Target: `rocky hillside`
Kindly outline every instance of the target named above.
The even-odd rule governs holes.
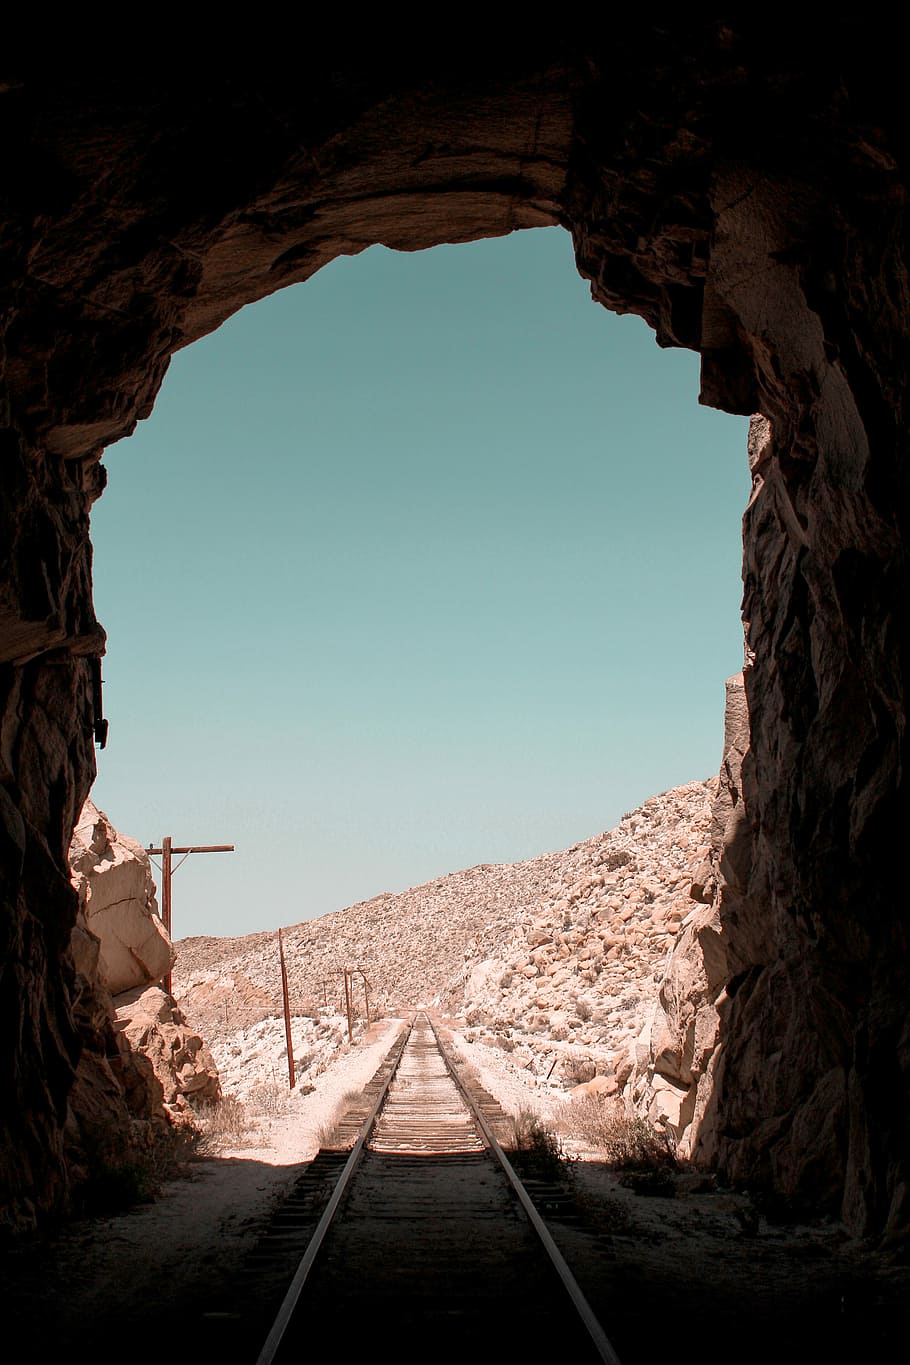
[[[598,1087],[611,1092],[626,1085],[633,1071],[636,1039],[650,1028],[665,963],[682,926],[698,910],[689,893],[706,853],[717,779],[690,783],[649,799],[612,829],[559,852],[516,864],[480,865],[399,893],[390,893],[284,930],[295,1052],[302,1081],[318,1073],[340,1038],[344,967],[357,968],[367,980],[373,1013],[423,1003],[436,1005],[460,1019],[469,1038],[495,1043],[529,1074],[571,1085],[599,1077]],[[277,934],[259,933],[239,938],[189,938],[178,943],[173,988],[183,1011],[212,1046],[225,1086],[242,1089],[251,1050],[278,1075],[285,1066]],[[363,977],[355,977],[355,1008],[363,1014]]]

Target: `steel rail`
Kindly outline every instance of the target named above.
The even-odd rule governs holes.
[[[601,1361],[606,1365],[622,1365],[620,1360],[532,1201],[480,1109],[459,1076],[457,1066],[429,1016],[421,1011],[402,1032],[388,1054],[389,1072],[371,1109],[361,1128],[347,1161],[290,1284],[255,1365],[272,1365],[281,1347],[318,1254],[370,1139],[414,1028],[421,1017],[426,1020],[446,1069],[479,1129],[484,1141],[500,1165],[518,1201]]]
[[[277,1313],[275,1320],[257,1359],[256,1365],[271,1365],[279,1350],[321,1246],[361,1158],[367,1141],[386,1097],[414,1025],[413,1019],[390,1050],[389,1056],[397,1052],[382,1089],[363,1125],[328,1203],[320,1219]]]
[[[442,1041],[432,1020],[427,1015],[427,1019],[447,1068],[464,1100],[473,1114],[489,1147],[499,1162],[530,1223],[547,1253],[553,1267],[605,1365],[622,1365],[621,1361],[532,1201],[485,1118],[471,1098],[459,1075],[447,1047]]]

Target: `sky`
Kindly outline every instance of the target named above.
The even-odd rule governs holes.
[[[118,829],[142,843],[234,843],[234,854],[193,855],[173,877],[173,935],[241,933],[287,925],[482,862],[516,861],[565,847],[610,827],[648,796],[719,769],[725,678],[741,668],[741,517],[748,496],[747,421],[698,406],[698,357],[658,347],[644,322],[599,308],[575,268],[569,235],[556,227],[407,255],[376,246],[248,308],[174,358],[151,417],[104,455],[110,485],[93,512],[96,612],[109,633],[103,696],[111,730],[92,796]]]

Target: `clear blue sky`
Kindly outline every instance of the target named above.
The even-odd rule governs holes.
[[[96,609],[110,636],[103,677],[110,734],[93,795],[115,825],[141,842],[236,843],[235,854],[192,857],[174,880],[174,934],[247,932],[293,922],[479,862],[517,861],[607,829],[648,795],[716,771],[721,755],[724,678],[741,667],[741,515],[747,498],[746,421],[699,407],[697,356],[659,349],[644,323],[596,307],[574,265],[569,235],[554,228],[410,255],[374,248],[246,310],[174,359],[151,418],[105,455],[110,487],[94,510]]]

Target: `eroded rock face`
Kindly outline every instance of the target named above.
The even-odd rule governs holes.
[[[221,1095],[218,1072],[210,1051],[200,1036],[188,1025],[185,1017],[171,996],[158,986],[134,989],[118,996],[114,1002],[117,1019],[132,1050],[149,1059],[154,1079],[149,1085],[149,1102],[163,1102],[172,1118],[192,1117],[192,1105],[215,1103]]]
[[[158,914],[149,857],[139,844],[114,830],[106,816],[90,800],[85,803],[75,829],[69,855],[73,882],[79,897],[80,914],[86,929],[100,940],[98,969],[111,996],[162,980],[172,968],[175,958],[171,943]]]
[[[900,52],[876,17],[789,25],[782,44],[759,13],[732,26],[681,17],[659,28],[633,17],[545,50],[518,36],[411,65],[397,52],[346,53],[256,85],[193,71],[192,81],[7,81],[0,94],[7,161],[4,220],[0,520],[0,797],[3,882],[0,1000],[3,1204],[14,1221],[53,1204],[62,1186],[62,1130],[77,1053],[70,940],[78,902],[68,883],[66,847],[93,774],[94,681],[103,639],[91,606],[88,510],[104,484],[97,456],[149,411],[172,351],[215,327],[239,307],[375,241],[409,250],[554,222],[573,231],[579,265],[601,303],[645,316],[662,342],[701,351],[703,402],[771,419],[745,524],[745,615],[753,660],[746,683],[753,741],[741,774],[752,852],[721,915],[731,973],[713,1101],[714,1152],[727,1174],[799,1186],[844,1209],[854,1225],[872,1231],[909,1217],[906,1121],[910,1075],[908,948],[903,841],[909,818],[906,711],[908,565],[906,131]]]
[[[712,808],[709,847],[691,886],[690,894],[698,903],[685,917],[662,972],[655,1009],[641,1036],[635,1070],[628,1080],[630,1095],[652,1122],[672,1132],[680,1156],[706,1162],[716,1136],[715,1077],[723,1035],[721,1026],[731,974],[725,927],[726,912],[738,886],[736,867],[749,866],[750,849],[742,789],[742,763],[749,746],[749,719],[743,674],[727,680],[724,725],[724,753]]]
[[[148,853],[132,840],[118,832],[90,800],[85,802],[70,848],[72,883],[79,897],[79,911],[71,936],[72,987],[71,1008],[80,1048],[68,1100],[63,1149],[67,1187],[75,1190],[105,1171],[129,1168],[147,1160],[156,1144],[166,1142],[170,1128],[193,1124],[193,1105],[215,1102],[221,1094],[217,1068],[201,1037],[191,1029],[172,998],[157,985],[148,985],[169,971],[176,957],[156,913]]]

